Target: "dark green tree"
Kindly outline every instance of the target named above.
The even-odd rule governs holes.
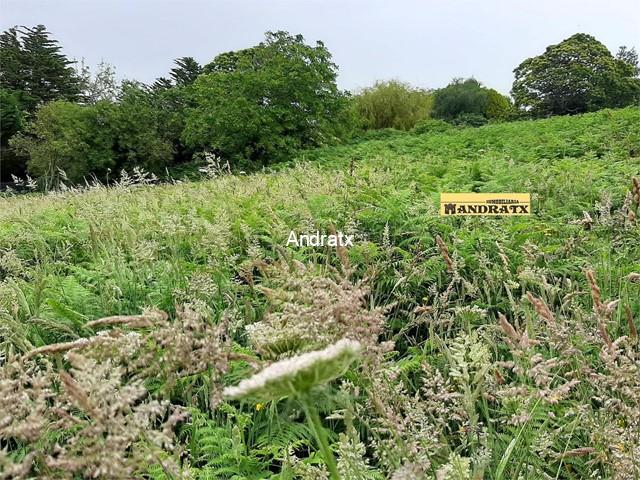
[[[3,115],[2,138],[0,150],[0,176],[6,181],[11,174],[24,175],[26,168],[25,159],[9,147],[9,139],[17,133],[39,106],[56,99],[77,100],[80,92],[80,80],[72,66],[73,62],[61,53],[61,48],[42,24],[32,28],[14,26],[0,34],[0,88],[3,92],[2,97],[2,109]]]
[[[534,116],[542,116],[583,113],[604,108],[621,107],[636,103],[640,97],[640,81],[637,77],[637,67],[628,62],[628,54],[623,54],[623,58],[614,58],[607,48],[592,36],[579,32],[558,44],[549,46],[543,54],[523,61],[514,71],[515,77],[512,93],[516,106]]]
[[[0,181],[9,181],[12,175],[24,176],[26,170],[26,166],[23,159],[10,149],[9,142],[10,138],[20,131],[25,120],[25,114],[22,109],[18,92],[13,92],[0,87]]]
[[[113,151],[113,134],[109,126],[114,106],[104,101],[91,106],[84,106],[61,100],[48,103],[37,110],[34,119],[26,128],[11,139],[10,143],[16,151],[28,157],[28,170],[31,175],[39,179],[44,188],[55,186],[64,174],[71,182],[79,182],[93,174],[100,178],[106,174],[107,169],[115,166]]]
[[[175,60],[176,67],[171,69],[170,75],[175,86],[184,86],[191,85],[202,72],[202,68],[198,62],[192,57],[182,57]]]
[[[121,94],[109,120],[114,139],[115,162],[118,169],[124,168],[130,169],[136,166],[140,166],[149,171],[160,172],[172,161],[172,145],[163,132],[164,121],[162,113],[157,107],[154,97],[145,86],[138,82],[123,82]]]
[[[175,162],[187,161],[191,159],[194,152],[192,148],[186,146],[182,140],[182,134],[185,127],[187,109],[195,106],[190,93],[192,84],[203,71],[203,67],[191,57],[182,57],[174,60],[175,67],[171,69],[169,77],[159,77],[150,88],[153,104],[159,115],[159,128],[161,135],[171,143]]]
[[[470,114],[485,117],[488,104],[488,90],[484,88],[477,80],[470,78],[468,79],[455,79],[446,87],[436,91],[434,97],[434,102],[433,117],[441,119],[451,121],[464,114],[468,115]]]
[[[0,35],[0,63],[2,67],[0,74],[0,87],[10,90],[21,92],[21,101],[24,109],[32,113],[40,105],[53,100],[61,99],[72,101],[78,99],[80,92],[80,80],[72,66],[74,62],[70,61],[61,51],[61,47],[56,40],[51,38],[44,25],[39,25],[33,28],[23,27],[12,27]]]
[[[193,85],[191,98],[196,106],[189,110],[183,137],[187,145],[197,148],[213,149],[228,159],[244,159],[266,163],[284,158],[296,149],[317,145],[333,140],[343,124],[341,115],[346,111],[346,97],[336,86],[337,68],[325,46],[320,41],[314,46],[307,45],[301,35],[293,36],[285,32],[267,32],[265,41],[252,48],[220,55],[204,69]]]

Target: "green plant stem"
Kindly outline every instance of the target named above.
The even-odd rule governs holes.
[[[299,399],[305,413],[305,415],[313,431],[326,465],[329,471],[332,480],[340,480],[335,457],[328,443],[326,432],[322,424],[317,410],[306,397],[301,397]]]

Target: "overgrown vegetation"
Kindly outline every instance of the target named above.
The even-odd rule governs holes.
[[[109,478],[438,479],[637,478],[640,474],[640,356],[637,328],[640,311],[640,158],[640,109],[632,108],[570,117],[496,124],[461,130],[436,122],[367,141],[306,151],[292,167],[246,176],[211,166],[209,180],[154,186],[141,172],[116,184],[0,198],[0,478]],[[439,191],[531,191],[535,213],[529,217],[481,218],[441,218],[436,209]],[[290,230],[355,233],[356,245],[348,249],[284,249]]]
[[[0,34],[0,103],[3,109],[0,136],[0,182],[15,182],[14,176],[33,178],[40,189],[56,188],[65,171],[67,181],[82,185],[96,180],[107,183],[123,170],[139,168],[166,178],[168,171],[185,169],[185,163],[197,164],[209,155],[221,156],[237,171],[252,171],[284,161],[306,149],[350,142],[353,138],[392,135],[387,129],[427,131],[438,125],[438,118],[459,127],[476,127],[492,122],[578,113],[640,104],[640,72],[636,50],[622,47],[614,58],[605,46],[587,34],[576,34],[557,45],[549,46],[543,55],[525,60],[514,71],[513,100],[471,78],[454,80],[447,86],[433,90],[415,87],[398,80],[380,81],[353,94],[337,88],[337,67],[324,43],[307,44],[303,37],[282,31],[265,33],[265,39],[256,46],[219,54],[203,66],[189,56],[176,59],[170,73],[147,86],[133,80],[116,81],[115,68],[103,61],[94,72],[68,59],[43,25],[32,28],[14,27]]]
[[[386,82],[378,82],[373,86],[362,90],[354,99],[355,110],[361,119],[365,129],[379,129],[392,128],[402,130],[408,130],[415,126],[419,121],[429,118],[433,107],[433,97],[430,92],[414,88],[407,84],[394,80]]]

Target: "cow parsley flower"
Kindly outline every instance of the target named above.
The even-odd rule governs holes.
[[[274,363],[253,376],[240,382],[237,386],[225,388],[223,394],[226,398],[233,399],[252,397],[264,400],[271,400],[307,392],[316,385],[323,384],[343,374],[358,355],[361,349],[360,342],[348,339],[343,339],[324,349],[303,354]]]

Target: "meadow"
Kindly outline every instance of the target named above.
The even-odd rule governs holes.
[[[629,108],[539,120],[491,124],[478,128],[424,127],[412,131],[380,130],[344,145],[306,151],[287,163],[253,174],[210,171],[209,178],[152,185],[143,174],[113,185],[0,197],[0,478],[395,479],[640,479],[640,234],[640,108]],[[526,217],[439,217],[439,192],[531,192],[534,214]],[[316,232],[353,234],[353,247],[286,248],[290,232]]]

